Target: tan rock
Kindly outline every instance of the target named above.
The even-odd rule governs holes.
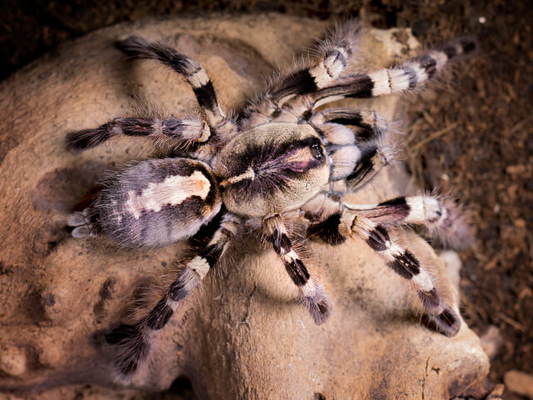
[[[0,370],[6,374],[13,377],[17,377],[22,375],[26,372],[27,368],[26,362],[26,355],[23,349],[11,346],[3,346],[0,349]]]
[[[491,361],[498,353],[502,345],[503,339],[499,330],[496,326],[492,325],[487,328],[487,329],[483,334],[480,339],[481,339],[481,344],[485,352]]]
[[[533,375],[523,372],[515,370],[512,370],[505,373],[504,378],[504,382],[508,391],[520,395],[525,396],[529,399],[533,399]]]
[[[91,383],[113,388],[113,356],[101,334],[130,315],[129,309],[143,290],[156,288],[160,276],[171,275],[184,249],[183,243],[157,250],[130,251],[118,248],[105,238],[76,241],[65,230],[67,215],[108,169],[157,154],[148,140],[122,138],[74,157],[65,150],[63,140],[67,132],[96,126],[118,116],[138,113],[140,100],[180,117],[196,110],[194,95],[182,78],[153,62],[128,64],[111,43],[134,33],[151,40],[164,39],[173,42],[205,65],[225,109],[241,109],[247,99],[261,88],[264,77],[278,67],[290,65],[293,55],[311,46],[327,24],[274,14],[262,16],[169,19],[114,26],[94,33],[65,46],[18,72],[0,85],[0,211],[1,272],[0,277],[0,348],[27,349],[28,362],[14,353],[1,359],[0,390],[41,390],[49,387]],[[490,366],[476,335],[463,323],[459,334],[451,339],[423,327],[414,311],[419,305],[408,284],[388,269],[366,244],[355,240],[335,248],[316,243],[309,246],[315,272],[325,287],[333,304],[333,314],[325,324],[316,326],[304,308],[294,302],[296,291],[279,260],[270,252],[262,251],[252,237],[245,237],[231,249],[231,260],[206,279],[204,287],[184,303],[160,337],[154,358],[136,377],[131,386],[149,390],[166,390],[178,376],[188,376],[198,397],[223,398],[337,399],[352,398],[450,398],[456,396],[481,396],[487,392],[483,384]],[[353,196],[353,202],[381,200],[414,191],[400,166],[383,172],[374,183]],[[444,266],[427,243],[412,232],[397,231],[398,238],[429,264],[449,302],[456,305],[458,295],[448,280]],[[376,39],[369,35],[362,43],[364,50],[360,67],[366,70],[389,64],[409,53],[406,39],[399,55],[387,51],[380,32]],[[405,104],[397,97],[389,97],[357,103],[359,107],[376,109],[389,118],[400,118]],[[64,393],[65,389],[53,389],[53,393]]]

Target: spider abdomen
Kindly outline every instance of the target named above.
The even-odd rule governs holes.
[[[218,186],[212,173],[204,163],[188,159],[172,158],[141,162],[126,169],[108,183],[107,187],[100,193],[90,212],[96,229],[106,234],[123,246],[131,247],[160,246],[176,242],[193,234],[219,211],[221,204]]]
[[[222,196],[225,205],[228,210],[240,215],[259,217],[274,213],[278,213],[298,208],[318,193],[321,186],[328,182],[329,174],[329,166],[326,151],[317,132],[310,125],[289,123],[271,123],[244,132],[230,143],[222,150],[215,163],[215,171],[222,180],[221,184],[224,189]]]

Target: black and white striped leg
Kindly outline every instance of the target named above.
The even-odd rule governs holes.
[[[362,111],[340,108],[325,111],[312,116],[310,122],[320,133],[325,140],[329,156],[331,160],[331,168],[330,181],[346,179],[351,189],[362,186],[372,179],[382,168],[390,163],[393,158],[392,149],[382,144],[382,140],[380,140],[387,130],[387,121],[374,111]],[[367,137],[357,137],[361,132]],[[354,130],[350,127],[357,128]]]
[[[140,137],[149,137],[156,140],[167,141],[179,148],[186,150],[191,148],[195,144],[201,144],[206,142],[210,136],[210,129],[204,121],[198,120],[188,120],[173,118],[163,119],[141,118],[118,118],[94,129],[88,129],[69,133],[66,137],[65,141],[68,149],[75,152],[81,152],[85,150],[99,145],[116,136],[122,135]]]
[[[365,217],[380,225],[392,225],[413,224],[433,226],[437,229],[449,223],[450,211],[446,207],[438,198],[431,196],[412,196],[410,197],[399,197],[376,204],[368,205],[361,205],[344,203],[344,206],[349,210]]]
[[[372,205],[355,205],[344,203],[345,207],[355,213],[364,216],[377,224],[390,226],[405,225],[420,225],[426,227],[432,236],[453,247],[463,247],[471,243],[471,233],[467,223],[458,208],[448,199],[425,195],[423,196],[400,197]]]
[[[455,311],[443,301],[429,273],[424,269],[415,255],[408,250],[403,248],[392,240],[387,230],[384,226],[346,208],[340,213],[335,213],[322,222],[310,226],[308,230],[308,236],[333,244],[340,244],[348,237],[354,234],[363,240],[386,261],[388,267],[402,277],[411,282],[430,318],[441,332],[448,336],[454,336],[460,328],[460,321]]]
[[[346,75],[326,87],[320,89],[309,95],[315,108],[326,103],[348,97],[355,98],[366,98],[395,93],[405,93],[417,90],[442,70],[444,66],[459,56],[466,55],[476,50],[477,44],[472,38],[464,38],[440,48],[429,52],[422,56],[411,59],[396,67],[384,69],[368,74],[362,74]]]
[[[162,298],[143,320],[134,325],[121,325],[106,336],[107,342],[117,347],[117,354],[115,364],[119,380],[129,381],[138,369],[140,364],[149,356],[151,344],[157,331],[161,330],[168,322],[181,301],[187,297],[192,290],[198,286],[209,272],[217,263],[228,247],[229,243],[237,233],[240,221],[234,216],[228,214],[223,217],[221,224],[206,247],[190,260],[178,274],[174,282],[170,285]]]
[[[356,165],[350,173],[345,178],[348,188],[352,190],[359,189],[368,183],[384,168],[392,163],[395,159],[394,155],[395,149],[390,146],[381,144],[379,141],[373,142],[368,141],[358,144],[361,155]]]
[[[363,142],[358,144],[346,142],[341,144],[340,141],[342,139],[339,133],[340,129],[336,129],[338,143],[330,144],[326,145],[327,150],[330,161],[330,181],[346,180],[347,187],[352,190],[362,187],[373,179],[380,171],[394,160],[394,149],[386,145],[382,145],[380,141],[372,142]],[[349,128],[338,125],[339,128],[349,129]]]
[[[175,71],[185,76],[192,88],[200,106],[206,114],[209,125],[214,128],[220,129],[225,125],[234,123],[227,119],[218,102],[214,88],[210,79],[201,64],[184,55],[179,53],[174,49],[161,43],[151,43],[139,37],[132,36],[122,41],[117,43],[117,47],[132,59],[151,59],[159,61],[170,67]]]
[[[259,122],[250,124],[254,126],[264,122],[260,117],[275,118],[285,103],[296,96],[308,94],[326,86],[336,79],[346,68],[350,59],[355,53],[361,33],[361,25],[355,21],[350,21],[335,27],[323,41],[319,42],[315,51],[319,57],[317,61],[308,67],[299,69],[287,75],[280,75],[278,79],[274,80],[258,103],[250,108],[247,113],[252,121],[256,116]]]
[[[443,302],[431,277],[428,273],[421,265],[415,255],[392,241],[386,228],[385,227],[357,214],[349,213],[345,213],[344,220],[346,224],[350,223],[350,229],[363,240],[384,259],[389,267],[402,277],[411,281],[428,314],[429,318],[434,322],[439,330],[448,336],[454,336],[458,331],[460,327],[460,320],[456,313],[448,305]]]
[[[302,301],[311,314],[316,324],[321,324],[327,319],[330,313],[330,306],[329,301],[323,289],[316,279],[311,277],[305,265],[293,248],[282,219],[280,215],[275,215],[264,218],[262,223],[263,233],[266,240],[271,243],[275,251],[283,261],[287,272],[294,283],[298,287]]]
[[[388,129],[388,124],[385,118],[375,111],[369,110],[356,110],[348,108],[337,108],[335,109],[329,109],[322,112],[313,114],[309,122],[320,129],[330,143],[337,143],[341,137],[344,142],[344,137],[349,134],[344,129],[340,129],[338,125],[345,126],[350,126],[349,132],[352,132],[351,136],[355,136],[356,141],[372,141],[382,138]]]

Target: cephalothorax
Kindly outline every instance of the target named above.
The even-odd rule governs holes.
[[[212,84],[201,65],[168,46],[131,36],[117,46],[131,58],[159,60],[184,76],[192,87],[204,116],[204,120],[169,118],[118,118],[97,128],[70,133],[66,139],[69,150],[82,151],[100,144],[117,135],[142,136],[169,141],[178,157],[146,160],[130,166],[115,175],[88,208],[71,216],[69,222],[75,237],[105,234],[124,247],[162,246],[191,237],[212,220],[218,224],[207,245],[187,260],[162,298],[144,319],[133,325],[123,325],[108,335],[108,341],[118,346],[117,369],[123,377],[131,376],[149,352],[151,334],[165,326],[179,304],[202,280],[221,258],[231,242],[243,232],[243,226],[259,229],[265,241],[278,254],[294,284],[298,287],[302,302],[317,323],[325,322],[330,312],[328,298],[317,279],[312,277],[294,247],[285,223],[298,217],[306,222],[308,237],[335,245],[354,235],[363,240],[384,259],[392,270],[412,282],[429,318],[440,331],[452,337],[460,328],[458,313],[442,300],[431,276],[413,253],[393,241],[387,227],[411,224],[421,224],[445,236],[452,236],[459,217],[453,208],[438,198],[427,196],[400,197],[378,204],[353,205],[343,201],[343,194],[357,191],[391,161],[392,153],[384,143],[388,122],[374,111],[345,108],[316,109],[327,103],[347,97],[364,98],[419,90],[450,61],[475,50],[475,42],[468,38],[458,40],[394,67],[370,73],[350,73],[346,71],[356,54],[360,26],[350,21],[340,26],[316,47],[321,56],[307,66],[281,76],[268,85],[261,97],[250,104],[241,117],[227,116],[220,107]]]

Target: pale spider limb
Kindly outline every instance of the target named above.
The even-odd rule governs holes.
[[[97,128],[71,132],[66,136],[65,140],[67,148],[72,151],[78,153],[97,146],[116,136],[123,135],[133,137],[149,137],[155,140],[169,140],[171,144],[184,150],[188,150],[195,144],[201,144],[206,142],[210,138],[211,134],[210,129],[204,121],[198,120],[189,120],[173,118],[162,119],[152,118],[117,118]]]
[[[124,40],[117,43],[117,47],[131,59],[150,59],[160,61],[177,72],[185,76],[191,87],[195,95],[200,106],[206,115],[209,126],[216,130],[226,131],[226,129],[233,130],[234,125],[230,118],[226,117],[218,102],[215,90],[205,70],[201,64],[186,56],[178,52],[174,49],[162,43],[151,43],[140,37],[131,36]]]
[[[316,280],[316,278],[311,278],[306,266],[294,250],[281,216],[278,214],[266,217],[262,220],[262,230],[265,240],[271,243],[275,251],[282,260],[288,274],[299,290],[302,302],[311,314],[316,324],[321,324],[327,319],[331,311],[329,301],[322,287]]]
[[[366,142],[359,144],[361,155],[359,162],[351,173],[345,177],[348,187],[353,191],[360,189],[374,179],[380,171],[394,162],[396,150],[393,146],[383,144],[379,141],[374,142]]]
[[[385,226],[351,210],[340,203],[342,211],[332,214],[322,222],[310,225],[307,233],[310,238],[317,239],[333,245],[340,244],[354,234],[360,238],[380,256],[384,259],[388,267],[405,279],[409,280],[413,285],[427,313],[428,318],[433,322],[438,330],[449,336],[454,336],[460,328],[460,321],[455,311],[443,301],[430,275],[414,254],[399,245],[392,240]]]
[[[350,204],[345,202],[344,206],[349,210],[370,219],[376,223],[383,225],[389,225],[393,226],[409,224],[417,224],[429,226],[433,226],[437,229],[449,224],[450,212],[438,198],[431,196],[412,196],[406,197],[402,196],[376,204]]]
[[[460,208],[445,196],[422,195],[416,196],[402,196],[375,204],[354,204],[343,202],[340,206],[335,206],[336,201],[330,198],[331,193],[322,192],[323,200],[314,204],[305,205],[304,210],[308,213],[309,218],[315,221],[324,222],[324,226],[331,225],[335,226],[339,224],[342,208],[346,208],[352,212],[365,217],[380,225],[387,226],[422,226],[429,232],[430,237],[439,239],[446,247],[463,248],[471,242],[471,233],[465,218],[461,212]],[[317,212],[309,207],[319,208]],[[325,213],[326,208],[331,210]],[[316,225],[315,229],[320,228]]]
[[[138,368],[139,364],[148,358],[154,333],[164,328],[181,302],[196,288],[224,254],[232,240],[238,232],[240,220],[231,214],[226,214],[206,247],[201,250],[179,271],[175,280],[168,288],[165,294],[145,318],[133,325],[122,325],[106,335],[106,341],[117,348],[117,354],[115,364],[118,380],[129,381]]]
[[[285,75],[279,74],[270,84],[261,98],[246,110],[249,127],[257,126],[268,122],[279,115],[284,104],[294,97],[310,93],[326,86],[337,78],[341,73],[345,71],[358,46],[362,30],[360,23],[353,20],[335,26],[327,35],[325,39],[319,42],[313,52],[318,56],[318,60],[303,68],[298,68],[294,71]]]

